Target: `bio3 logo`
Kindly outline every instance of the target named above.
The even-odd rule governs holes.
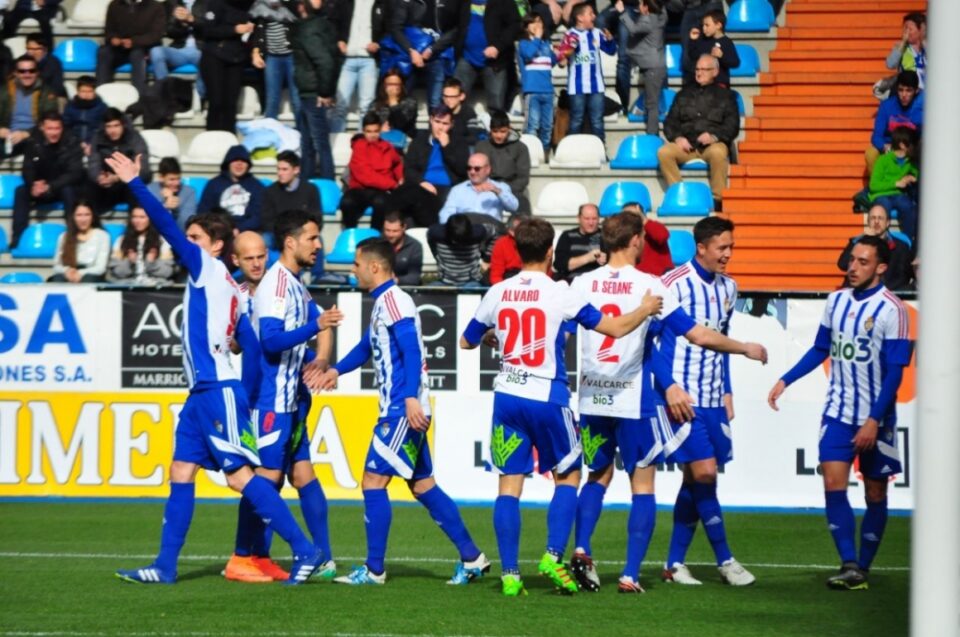
[[[870,347],[870,339],[867,337],[860,337],[850,340],[840,336],[833,340],[831,344],[830,355],[832,359],[845,362],[866,363],[871,361],[872,357],[872,351]]]

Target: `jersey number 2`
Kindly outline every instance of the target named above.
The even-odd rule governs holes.
[[[606,336],[601,344],[597,354],[597,358],[599,362],[608,363],[617,363],[621,360],[619,354],[613,354],[611,351],[616,341],[615,337]],[[604,305],[599,309],[604,316],[617,317],[621,315],[621,309],[617,304],[612,303]]]
[[[527,308],[520,312],[513,308],[503,308],[498,315],[498,330],[506,334],[503,355],[505,361],[511,364],[523,364],[530,367],[537,367],[544,363],[546,352],[546,317],[544,311],[539,308]],[[521,345],[519,356],[513,355],[519,340]]]

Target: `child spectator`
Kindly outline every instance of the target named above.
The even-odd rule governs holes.
[[[382,123],[382,132],[393,130],[399,130],[412,139],[416,134],[416,123],[418,111],[418,104],[414,97],[407,96],[404,78],[401,72],[395,68],[391,68],[382,76],[376,98],[370,108],[371,112],[377,113]]]
[[[174,258],[171,248],[151,223],[149,218],[141,206],[137,205],[131,208],[127,227],[123,235],[115,241],[109,265],[109,272],[111,281],[140,285],[155,285],[170,282],[175,272]]]
[[[891,133],[891,148],[878,159],[870,178],[869,191],[870,201],[874,204],[883,206],[887,211],[897,210],[900,228],[911,240],[916,248],[918,228],[916,192],[919,173],[914,160],[917,143],[916,132],[907,127],[898,127]]]
[[[613,5],[620,14],[621,28],[626,30],[629,36],[627,50],[621,52],[639,69],[643,79],[644,101],[646,117],[646,134],[659,135],[659,100],[661,90],[665,83],[667,74],[664,41],[664,31],[667,21],[667,14],[660,0],[642,0],[639,4],[639,12],[626,11],[622,0]],[[620,96],[624,107],[629,109],[629,82],[627,82],[626,96]]]
[[[504,111],[491,111],[490,128],[490,137],[477,143],[477,152],[487,156],[491,167],[491,179],[506,183],[519,201],[518,213],[530,213],[530,204],[526,192],[530,177],[530,160],[529,151],[525,144],[520,141],[520,136],[510,128],[510,118]]]
[[[924,14],[920,12],[912,12],[905,15],[903,19],[903,35],[901,41],[895,44],[886,61],[887,69],[902,71],[909,70],[917,73],[919,81],[919,88],[923,89],[925,85],[926,53],[925,49],[926,29],[926,19]]]
[[[163,157],[159,163],[158,170],[159,179],[148,185],[148,189],[176,219],[178,225],[182,230],[186,230],[186,222],[197,212],[197,193],[193,187],[182,182],[182,170],[178,160],[174,157]]]
[[[702,29],[692,28],[689,35],[689,44],[684,51],[683,67],[684,73],[684,85],[695,85],[694,71],[697,61],[702,55],[711,55],[718,59],[720,70],[714,82],[728,88],[730,84],[730,69],[739,67],[740,60],[733,41],[724,34],[726,18],[722,10],[710,10],[703,16]]]
[[[925,98],[924,92],[919,90],[919,77],[915,71],[902,71],[898,76],[893,95],[882,101],[876,113],[871,143],[864,154],[868,173],[872,173],[876,160],[891,148],[891,139],[892,131],[900,127],[907,127],[916,131],[919,138],[922,132],[923,114]]]
[[[390,209],[390,193],[397,188],[403,180],[403,160],[394,146],[380,137],[381,129],[381,121],[377,113],[369,112],[362,118],[362,134],[355,135],[351,142],[352,153],[348,166],[348,188],[341,200],[342,224],[344,228],[355,228],[367,207],[373,207],[373,218],[371,222],[374,227],[382,227],[384,214]]]
[[[110,252],[110,236],[102,227],[99,219],[91,205],[84,201],[79,201],[67,216],[67,231],[60,235],[54,259],[53,270],[54,274],[47,280],[51,282],[70,283],[104,282]]]
[[[276,119],[279,115],[282,92],[285,86],[288,90],[291,105],[295,118],[300,109],[299,96],[294,79],[294,65],[289,35],[290,27],[298,19],[285,4],[279,0],[257,0],[249,12],[256,25],[253,34],[252,64],[255,68],[264,69],[265,117]]]
[[[81,141],[85,155],[90,155],[91,145],[94,136],[102,124],[107,105],[96,93],[96,81],[94,77],[89,75],[83,75],[77,81],[77,90],[74,98],[67,102],[64,112],[64,122],[67,128]]]
[[[609,32],[595,28],[596,13],[592,6],[584,3],[576,6],[572,12],[574,27],[566,35],[559,51],[560,56],[569,62],[568,91],[570,110],[570,120],[567,134],[577,134],[582,131],[584,119],[588,118],[592,133],[605,142],[605,136],[603,119],[605,94],[600,51],[613,55],[617,48],[616,41]]]
[[[554,90],[551,69],[557,62],[557,57],[544,35],[544,22],[540,15],[531,12],[524,20],[523,24],[526,37],[520,41],[518,49],[521,82],[526,118],[524,132],[536,135],[540,140],[546,153],[550,151],[554,116]]]

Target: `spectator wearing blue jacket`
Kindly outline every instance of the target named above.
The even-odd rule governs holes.
[[[916,71],[902,71],[898,76],[895,95],[892,95],[881,103],[875,119],[871,143],[864,154],[868,173],[872,174],[875,162],[883,154],[891,149],[891,133],[896,127],[905,126],[914,130],[919,138],[922,130],[924,95],[919,88],[919,79]]]
[[[250,173],[251,161],[249,151],[242,145],[235,145],[228,150],[221,165],[221,174],[208,182],[202,193],[197,212],[202,214],[217,209],[222,209],[230,215],[237,229],[242,232],[247,230],[262,231],[260,213],[262,197],[265,187],[259,180]]]
[[[73,133],[82,143],[86,155],[90,154],[91,144],[95,134],[103,124],[103,118],[108,105],[95,93],[96,83],[94,76],[85,75],[78,78],[76,95],[66,103],[63,115],[65,127]]]
[[[523,25],[526,37],[520,41],[518,47],[519,65],[526,118],[524,132],[536,135],[540,140],[545,152],[550,151],[554,117],[554,96],[555,92],[552,80],[552,68],[557,62],[557,57],[550,44],[549,39],[544,36],[545,25],[542,17],[535,13],[530,13],[524,18]]]

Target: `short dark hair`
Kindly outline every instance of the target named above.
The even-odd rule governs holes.
[[[380,126],[384,125],[382,119],[378,113],[374,111],[368,111],[363,117],[361,121],[361,129],[370,126],[375,125]]]
[[[59,122],[63,125],[64,120],[63,116],[57,111],[53,110],[49,110],[44,112],[41,116],[40,121],[41,124],[47,121],[55,121]]]
[[[431,118],[437,118],[444,117],[448,116],[452,118],[453,116],[453,111],[448,107],[442,103],[435,106],[430,110],[429,114]]]
[[[316,217],[313,213],[303,210],[288,210],[280,213],[274,226],[274,235],[277,245],[282,246],[287,237],[298,237],[302,232],[305,225],[311,222],[317,224],[318,229],[320,225]]]
[[[38,63],[33,57],[28,54],[24,53],[14,60],[15,66],[22,62],[28,62],[33,65],[34,68],[38,68]]]
[[[533,12],[529,12],[523,19],[522,23],[522,27],[525,33],[530,24],[531,24],[537,21],[544,22],[542,17],[538,14]]]
[[[694,239],[697,244],[707,244],[709,240],[726,232],[733,232],[734,228],[734,223],[728,219],[714,216],[703,218],[694,225],[693,231]]]
[[[533,217],[522,221],[514,231],[514,235],[519,255],[523,264],[534,263],[539,263],[545,260],[548,252],[552,246],[555,234],[553,226],[543,218]]]
[[[724,13],[721,9],[715,9],[706,12],[703,16],[703,20],[709,17],[713,21],[721,25],[721,28],[725,27],[727,21],[726,17]]]
[[[509,128],[511,123],[509,116],[505,111],[498,109],[494,109],[490,111],[490,130],[504,128]]]
[[[49,50],[50,48],[50,44],[49,40],[39,33],[31,33],[26,36],[26,43],[31,43],[38,44]]]
[[[919,77],[915,70],[903,70],[897,75],[897,87],[903,86],[915,89],[919,89]]]
[[[891,252],[887,241],[876,236],[868,235],[862,235],[856,240],[855,245],[863,245],[874,246],[879,262],[885,264],[890,264]]]
[[[643,215],[646,211],[642,203],[637,201],[631,201],[625,202],[621,205],[621,212],[631,207],[638,207],[640,211]]]
[[[904,15],[902,22],[905,23],[909,21],[917,25],[918,28],[926,24],[926,17],[924,13],[918,11],[916,12],[910,12]]]
[[[182,174],[182,169],[177,157],[165,157],[160,160],[158,167],[158,172],[160,175],[173,174]]]
[[[469,245],[473,236],[473,224],[467,214],[458,213],[451,216],[447,221],[445,225],[445,238],[448,243],[455,245]]]
[[[891,148],[895,150],[904,145],[907,149],[915,147],[917,143],[917,135],[915,130],[909,126],[898,126],[891,131]]]
[[[461,93],[464,93],[463,83],[457,78],[451,76],[444,80],[442,88],[455,88],[459,89]]]
[[[214,241],[220,240],[224,242],[223,254],[232,253],[233,224],[230,215],[221,209],[193,215],[187,219],[185,226],[187,229],[192,225],[197,225]]]
[[[571,13],[571,22],[575,23],[578,18],[587,10],[593,8],[589,3],[585,2],[574,7]]]
[[[384,215],[383,220],[384,223],[390,222],[391,223],[396,223],[398,222],[406,226],[406,220],[404,216],[400,211],[396,210],[391,210]]]
[[[285,150],[278,153],[276,157],[276,161],[279,162],[283,161],[293,167],[300,167],[300,160],[299,156],[295,151],[289,150]]]
[[[392,245],[386,239],[379,237],[370,237],[357,244],[357,251],[363,253],[364,257],[375,259],[387,268],[390,272],[394,272],[395,262],[395,253]]]
[[[644,224],[642,218],[630,212],[621,212],[606,219],[602,227],[602,236],[603,244],[609,252],[615,252],[626,249],[634,236],[642,236],[644,231]]]
[[[103,123],[107,123],[115,121],[119,121],[124,122],[124,116],[122,112],[118,109],[114,107],[108,107],[104,112],[102,120]]]
[[[663,9],[663,3],[659,0],[641,0],[641,4],[647,6],[651,14],[660,14]]]
[[[96,89],[97,85],[97,82],[94,76],[88,75],[81,75],[77,80],[77,88],[84,87],[84,86]]]

